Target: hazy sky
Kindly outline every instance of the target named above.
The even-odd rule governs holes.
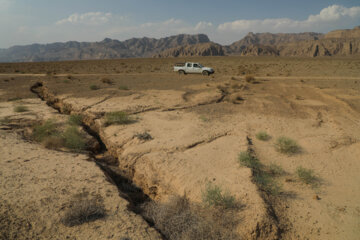
[[[153,0],[15,0],[0,0],[0,48],[5,48],[15,45],[21,45],[35,43],[63,42],[72,40],[81,41],[100,41],[106,37],[122,40],[134,37],[153,37],[158,38],[183,33],[206,33],[212,41],[224,44],[229,44],[240,39],[249,32],[302,32],[306,31],[325,32],[341,28],[352,28],[360,24],[360,0],[354,0],[259,0]]]

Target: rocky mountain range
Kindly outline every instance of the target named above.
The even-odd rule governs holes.
[[[353,29],[338,30],[332,31],[326,34],[310,32],[300,33],[249,33],[242,39],[228,46],[224,46],[211,42],[209,38],[204,34],[198,34],[194,35],[182,34],[159,39],[149,38],[134,38],[124,41],[120,41],[107,38],[99,42],[80,42],[72,41],[64,43],[38,44],[11,47],[7,49],[0,49],[0,62],[20,62],[78,60],[101,59],[129,58],[144,57],[174,57],[197,56],[216,56],[231,55],[254,56],[307,56],[311,57],[322,56],[339,56],[360,55],[360,26]]]
[[[0,62],[21,62],[52,61],[75,60],[104,59],[126,58],[143,57],[150,57],[164,50],[180,46],[185,46],[210,42],[209,38],[203,34],[191,35],[182,34],[158,39],[143,37],[145,38],[134,38],[124,41],[120,41],[107,38],[99,42],[82,42],[70,41],[65,43],[35,44],[23,46],[16,46],[5,49],[0,49]]]

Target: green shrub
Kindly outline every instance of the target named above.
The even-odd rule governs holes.
[[[100,89],[100,87],[96,85],[90,85],[90,89],[92,90],[96,90]]]
[[[301,181],[306,184],[311,185],[316,185],[317,179],[317,178],[314,173],[313,170],[304,168],[300,166],[296,169],[296,173],[300,181]]]
[[[82,116],[78,114],[73,114],[69,116],[68,120],[68,124],[73,125],[81,125],[82,123]]]
[[[258,185],[259,188],[268,193],[274,195],[279,195],[281,191],[282,188],[281,187],[268,173],[262,171],[254,174],[253,178],[254,182]]]
[[[264,131],[261,131],[256,134],[256,138],[262,141],[266,141],[270,139],[271,138],[270,135],[266,134],[268,133]]]
[[[14,112],[24,112],[29,111],[28,107],[21,105],[14,107]]]
[[[33,139],[39,142],[41,142],[47,137],[59,135],[56,124],[53,120],[47,120],[47,121],[40,125],[36,125],[33,129],[32,136]]]
[[[83,150],[85,149],[86,145],[86,144],[82,135],[76,126],[69,126],[65,131],[63,134],[65,148],[66,147],[70,149],[78,151]]]
[[[122,85],[118,87],[120,88],[118,89],[123,90],[130,90],[128,86],[124,85]]]
[[[268,172],[273,176],[279,176],[284,174],[284,172],[283,168],[279,165],[273,163],[269,165],[268,168]]]
[[[203,194],[203,202],[209,205],[210,206],[219,206],[225,208],[235,208],[236,206],[236,201],[235,197],[231,195],[227,192],[223,193],[222,189],[219,186],[211,184],[212,183],[207,183],[205,191]]]
[[[106,126],[120,124],[129,124],[133,122],[134,120],[125,112],[120,111],[116,112],[110,112],[105,114],[105,124]]]
[[[289,138],[285,137],[279,137],[276,142],[275,145],[275,147],[279,152],[287,154],[294,154],[300,152],[300,147],[297,143],[297,142]]]
[[[251,153],[245,152],[241,152],[239,155],[238,159],[241,166],[244,166],[250,168],[254,170],[260,170],[262,166],[261,165],[260,161],[255,157],[250,154]]]

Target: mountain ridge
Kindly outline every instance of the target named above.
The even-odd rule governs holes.
[[[22,46],[14,46],[7,49],[0,49],[0,62],[26,62],[80,60],[101,59],[131,58],[144,57],[176,57],[199,56],[219,56],[230,55],[253,56],[306,56],[310,57],[325,56],[338,56],[360,55],[360,25],[352,29],[334,30],[325,34],[312,32],[294,33],[256,33],[250,32],[243,38],[229,45],[225,46],[212,42],[206,34],[183,34],[175,35],[158,39],[145,37],[141,38],[133,38],[123,41],[107,38],[98,42],[79,42],[75,41],[48,43],[50,44],[34,44]]]

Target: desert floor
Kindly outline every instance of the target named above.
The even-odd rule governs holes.
[[[169,236],[165,228],[142,213],[138,206],[147,202],[160,205],[167,203],[176,196],[185,196],[198,212],[221,212],[231,216],[232,239],[359,239],[360,230],[360,58],[209,57],[182,59],[125,59],[117,60],[0,64],[0,229],[0,239],[185,239],[183,234]],[[68,115],[81,115],[81,123],[78,127],[87,144],[86,149],[76,152],[61,146],[34,140],[34,127],[52,118],[60,132],[68,126]],[[104,208],[104,216],[69,227],[64,220],[72,205],[90,198]],[[212,76],[182,75],[172,72],[172,64],[186,61],[196,61],[216,69]],[[209,186],[217,186],[223,193],[234,197],[236,204],[230,207],[205,205],[204,200]],[[276,149],[278,139],[283,136],[293,139],[297,144],[293,152],[284,153]],[[129,120],[121,124],[108,124],[108,113],[124,111]],[[257,165],[250,168],[239,163],[239,153],[248,153]],[[298,173],[301,166],[309,171],[305,182]],[[265,132],[269,135],[263,141],[257,137],[259,132]],[[136,194],[128,188],[136,188]]]

